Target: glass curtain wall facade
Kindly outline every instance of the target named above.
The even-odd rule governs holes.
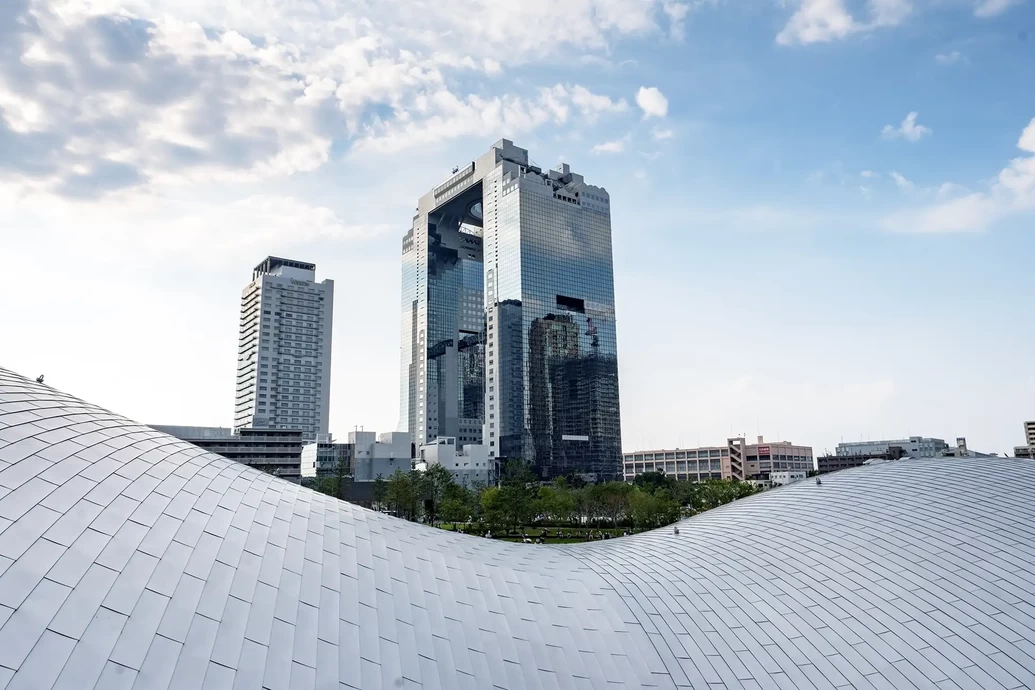
[[[473,162],[466,175],[438,187],[422,199],[411,229],[404,238],[402,248],[402,360],[400,430],[410,433],[419,446],[441,436],[456,437],[460,443],[481,443],[484,420],[485,323],[480,205],[480,185],[473,184]]]
[[[587,184],[565,164],[545,173],[529,161],[527,152],[502,139],[485,155],[421,199],[414,226],[403,242],[403,379],[401,427],[426,442],[439,435],[469,436],[477,421],[493,458],[527,460],[542,479],[575,473],[596,480],[622,477],[618,378],[609,197],[604,189]],[[481,309],[471,309],[477,295]]]

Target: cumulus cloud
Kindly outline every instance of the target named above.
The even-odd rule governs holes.
[[[645,87],[641,86],[637,92],[636,97],[636,102],[643,112],[645,118],[654,117],[666,117],[668,110],[668,100],[660,90],[655,87]]]
[[[1001,170],[987,191],[971,192],[959,185],[949,184],[943,185],[938,191],[938,201],[928,206],[896,212],[884,219],[884,226],[890,230],[916,232],[966,232],[983,230],[1004,217],[1018,213],[1035,211],[1035,117],[1023,130],[1017,145],[1019,149],[1026,154],[1013,160]]]
[[[258,46],[237,33],[205,31],[201,26],[165,17],[154,21],[121,15],[55,14],[44,3],[22,3],[0,56],[0,144],[8,153],[0,163],[0,175],[26,188],[72,197],[93,198],[113,191],[159,182],[253,179],[314,169],[325,162],[337,122],[325,107],[327,88],[314,77],[298,75],[290,51],[272,41]]]
[[[652,137],[656,140],[666,140],[672,138],[674,134],[672,130],[667,128],[663,128],[655,127],[652,131]]]
[[[670,20],[670,35],[677,40],[683,40],[685,37],[685,20],[691,9],[689,3],[666,0],[663,5],[663,10]]]
[[[357,145],[396,149],[424,142],[429,131],[443,132],[442,123],[462,124],[461,132],[480,136],[496,126],[521,133],[546,122],[565,122],[570,109],[588,121],[628,110],[629,104],[576,85],[500,94],[501,81],[488,81],[497,91],[470,93],[457,90],[453,72],[501,73],[508,65],[547,59],[566,50],[604,51],[618,38],[664,32],[682,16],[670,0],[588,0],[584,2],[459,0],[429,14],[419,0],[401,0],[389,7],[351,2],[238,4],[169,0],[9,0],[0,4],[0,183],[37,193],[89,200],[130,189],[202,182],[249,182],[319,168],[336,151]],[[395,132],[403,136],[393,144],[385,142]]]
[[[600,114],[624,112],[628,109],[628,105],[624,99],[613,100],[606,95],[596,94],[581,85],[576,85],[567,89],[565,94],[578,109],[587,121],[594,122]]]
[[[910,112],[900,124],[896,127],[892,125],[885,125],[882,131],[882,137],[886,139],[894,139],[901,138],[913,142],[918,141],[925,136],[932,134],[932,130],[924,125],[917,124],[918,112]]]
[[[828,42],[845,38],[852,35],[868,33],[881,28],[898,26],[914,13],[915,0],[866,0],[863,11],[850,10],[846,0],[791,0],[797,8],[776,38],[777,44],[788,45]],[[974,5],[974,14],[979,17],[991,17],[1000,15],[1012,7],[1020,4],[1024,0],[971,0]],[[929,9],[937,8],[939,3],[929,3]],[[953,3],[940,3],[950,7]],[[781,0],[781,6],[788,3]]]
[[[604,153],[620,153],[625,150],[626,142],[626,138],[613,140],[595,145],[591,150],[592,152],[597,154]]]
[[[908,0],[869,0],[867,4],[868,18],[861,20],[857,19],[850,13],[843,0],[801,0],[798,8],[776,38],[776,42],[782,45],[805,44],[834,41],[858,33],[871,31],[878,28],[899,25],[912,11],[912,3]]]
[[[915,184],[896,171],[889,172],[889,174],[896,184],[899,189],[905,191],[912,190]]]
[[[861,177],[866,178],[874,178],[880,176],[873,171],[869,170],[863,170],[860,174]]]
[[[388,153],[468,136],[496,138],[501,131],[511,135],[530,131],[546,123],[562,124],[568,120],[571,109],[576,109],[588,120],[594,120],[603,113],[624,111],[628,107],[624,100],[615,101],[578,85],[572,86],[559,84],[548,88],[540,88],[536,96],[501,96],[487,97],[472,95],[461,98],[444,88],[432,94],[418,96],[415,105],[421,117],[399,116],[392,120],[377,121],[368,126],[356,144],[362,150]]]

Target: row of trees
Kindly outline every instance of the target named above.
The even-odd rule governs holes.
[[[445,523],[454,529],[460,524],[473,524],[485,529],[510,531],[530,527],[628,527],[646,529],[668,525],[681,517],[702,512],[756,492],[754,485],[730,480],[678,481],[661,473],[642,474],[631,484],[616,481],[587,485],[576,478],[560,478],[543,486],[521,461],[509,461],[503,469],[498,486],[465,487],[456,483],[447,469],[435,464],[425,472],[398,470],[387,478],[378,477],[373,486],[373,507],[406,519],[434,524]],[[341,498],[347,498],[350,479],[340,466],[333,476],[319,479],[316,489]]]

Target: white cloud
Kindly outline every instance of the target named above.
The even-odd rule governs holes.
[[[925,136],[932,134],[932,130],[924,125],[917,124],[918,112],[910,112],[898,127],[888,124],[882,130],[882,137],[886,139],[891,139],[902,138],[908,141],[914,142],[918,141]]]
[[[805,44],[830,41],[843,38],[857,30],[856,23],[845,7],[842,0],[802,0],[800,6],[776,38],[777,44],[788,45],[798,43]]]
[[[655,87],[645,87],[641,86],[637,92],[636,97],[636,104],[643,110],[645,118],[654,117],[666,117],[668,110],[668,101],[661,91]]]
[[[523,132],[546,122],[565,122],[570,107],[590,122],[605,114],[626,111],[630,104],[576,86],[559,95],[499,92],[508,85],[495,80],[487,93],[459,91],[452,72],[502,73],[508,65],[548,59],[566,51],[606,51],[620,38],[660,33],[682,20],[681,10],[668,0],[585,0],[581,2],[460,0],[428,13],[421,0],[400,0],[389,8],[352,2],[227,4],[185,0],[0,0],[0,139],[5,141],[0,183],[65,196],[95,198],[125,189],[209,182],[247,182],[313,170],[327,163],[336,144],[369,146],[395,131],[407,134],[389,148],[425,142],[419,131],[441,131],[443,121],[465,125],[462,131],[481,135],[491,124]],[[533,112],[539,105],[548,109],[546,116]]]
[[[678,2],[670,0],[666,0],[663,4],[663,11],[668,16],[670,23],[670,35],[677,40],[683,40],[685,37],[685,20],[690,10],[690,5],[685,2]]]
[[[889,174],[896,184],[899,189],[905,191],[912,190],[915,184],[896,171],[889,172]]]
[[[652,129],[652,137],[656,140],[666,140],[672,138],[674,134],[673,130],[666,128],[662,128],[656,127]]]
[[[1030,124],[1024,129],[1018,143],[1018,148],[1029,153],[1035,154],[1035,120],[1034,118]]]
[[[878,28],[899,25],[912,11],[912,3],[908,0],[868,0],[867,7],[869,16],[868,20],[860,21],[853,17],[846,6],[844,0],[801,0],[799,7],[776,37],[776,42],[782,45],[805,44],[824,42],[843,39],[853,34],[871,31]]]
[[[958,185],[947,184],[938,189],[938,200],[935,204],[916,209],[909,209],[891,214],[884,221],[884,226],[890,230],[918,232],[966,232],[983,230],[1001,218],[1018,213],[1035,211],[1035,117],[1023,131],[1017,146],[1028,155],[1013,159],[998,175],[986,192],[970,192]]]
[[[873,28],[898,25],[913,12],[910,0],[870,0],[871,22],[869,28]]]
[[[958,51],[955,50],[948,53],[938,54],[935,56],[935,60],[938,64],[945,65],[951,65],[961,61],[961,60],[965,60],[964,56]]]
[[[327,160],[334,126],[322,121],[321,102],[329,96],[330,84],[312,75],[300,79],[289,50],[272,40],[259,47],[235,32],[207,33],[199,25],[166,17],[152,21],[117,15],[57,14],[41,2],[27,6],[22,19],[0,39],[8,48],[0,53],[0,138],[7,127],[11,141],[0,175],[20,187],[80,198],[94,198],[115,190],[149,185],[215,180],[240,181],[315,169]],[[18,58],[28,54],[36,57],[27,61]]]
[[[864,178],[874,178],[879,176],[879,174],[869,170],[864,170],[859,174]]]
[[[782,45],[805,44],[834,41],[856,34],[868,33],[881,28],[899,26],[914,12],[914,0],[866,0],[865,11],[854,15],[849,8],[846,0],[793,0],[798,7],[778,35],[775,42]],[[1024,0],[973,0],[975,6],[974,14],[979,17],[990,17],[999,15]],[[781,0],[779,4],[784,7],[788,0]]]
[[[974,15],[980,17],[985,18],[999,15],[1015,5],[1020,4],[1021,0],[977,0]]]
[[[593,121],[602,113],[625,111],[628,107],[624,100],[615,101],[582,87],[558,84],[548,88],[540,88],[536,97],[471,95],[461,98],[444,88],[431,94],[418,96],[414,103],[421,117],[402,115],[392,120],[377,120],[366,127],[356,144],[358,150],[390,153],[465,137],[496,138],[501,132],[509,136],[527,132],[547,123],[562,124],[568,120],[570,110],[574,107],[588,120]]]
[[[604,153],[620,153],[624,151],[627,142],[626,138],[608,141],[594,146],[591,150],[592,152],[597,154]]]
[[[971,190],[965,186],[950,182],[947,182],[940,185],[935,191],[935,197],[937,201],[945,201],[971,194]]]
[[[614,100],[605,95],[595,94],[588,89],[580,85],[576,85],[567,90],[567,94],[572,102],[580,111],[588,122],[594,122],[600,114],[623,112],[628,109],[628,105],[624,99]]]

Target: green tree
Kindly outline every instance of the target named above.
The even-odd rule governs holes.
[[[413,483],[409,473],[405,472],[400,468],[395,471],[386,482],[386,501],[397,517],[406,517],[406,519],[413,519],[413,508],[415,500]]]
[[[538,491],[534,512],[548,520],[556,522],[571,522],[575,515],[577,508],[576,496],[569,487],[565,478],[561,477],[556,479],[552,485],[541,486]]]
[[[373,482],[372,493],[375,509],[379,511],[383,509],[387,496],[387,483],[381,474],[378,474]]]
[[[620,519],[624,519],[628,514],[630,498],[633,490],[632,486],[624,482],[615,481],[596,484],[589,488],[589,495],[595,514],[609,519],[615,528]]]
[[[655,472],[647,472],[637,475],[633,482],[633,486],[652,493],[662,489],[671,493],[676,481],[675,479],[661,472],[653,471]]]
[[[676,487],[676,497],[680,505],[685,506],[691,514],[702,512],[753,494],[759,490],[754,484],[727,479],[709,479],[701,482],[679,482]]]
[[[537,481],[527,464],[520,460],[510,460],[505,465],[501,474],[500,483],[498,490],[499,501],[502,505],[502,523],[510,528],[529,524],[534,517],[535,501],[537,493]]]
[[[457,486],[450,472],[443,466],[439,464],[432,464],[425,473],[423,483],[423,497],[425,504],[425,512],[431,524],[435,524],[439,518],[440,506],[451,486]]]
[[[630,496],[629,516],[637,528],[647,529],[663,526],[676,521],[679,517],[679,506],[671,496],[665,491],[650,492],[635,487]]]
[[[409,520],[414,521],[418,520],[421,516],[424,505],[425,497],[429,494],[428,485],[428,480],[426,473],[411,469],[408,474],[410,489],[408,497],[409,501],[405,508]]]
[[[343,453],[339,453],[338,459],[335,465],[334,474],[334,485],[335,495],[339,500],[344,500],[349,497],[353,479],[352,470]]]
[[[466,522],[470,515],[467,505],[462,501],[452,498],[446,498],[440,504],[438,510],[438,515],[440,519],[453,525],[451,529],[456,530],[456,523]]]
[[[496,529],[505,524],[507,520],[505,512],[505,507],[500,487],[489,487],[481,492],[480,501],[482,518],[485,524],[491,529]]]
[[[438,515],[441,520],[452,523],[454,529],[457,522],[466,522],[472,519],[477,512],[474,504],[479,497],[478,494],[453,482],[444,490],[442,499],[438,509]]]

